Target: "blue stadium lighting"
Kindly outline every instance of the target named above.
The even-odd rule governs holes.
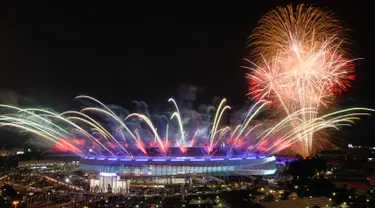
[[[166,161],[166,159],[154,159],[151,161],[161,162],[162,161]]]
[[[213,176],[228,175],[273,175],[276,171],[276,157],[271,155],[257,154],[242,154],[240,155],[233,155],[230,157],[215,155],[210,157],[202,155],[203,156],[174,156],[170,155],[165,157],[159,156],[145,156],[135,157],[119,156],[121,157],[111,156],[106,157],[102,156],[86,156],[81,158],[83,159],[80,163],[81,168],[89,170],[94,170],[104,176],[113,177],[115,172],[119,177],[130,173],[137,173],[136,175],[141,177],[154,176],[161,177],[175,175],[191,175],[200,174]],[[91,160],[93,159],[98,159],[95,161]]]
[[[89,157],[88,159],[92,160],[96,158],[93,157]]]
[[[205,159],[190,159],[190,161],[205,161]]]
[[[224,160],[224,158],[211,158],[210,161],[220,161]]]
[[[256,157],[246,157],[246,159],[256,159]]]
[[[128,158],[123,158],[125,159],[120,159],[120,161],[132,161],[132,159]]]
[[[194,159],[196,157],[176,157],[176,159],[185,159],[183,160],[188,159]]]
[[[149,160],[147,159],[135,159],[135,161],[141,162],[145,162]]]
[[[171,159],[171,161],[179,162],[184,161],[186,160],[184,159]]]
[[[244,158],[240,158],[236,157],[238,158],[229,158],[229,160],[242,160]]]

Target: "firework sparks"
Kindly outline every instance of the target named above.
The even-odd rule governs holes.
[[[27,108],[23,109],[7,105],[0,105],[1,109],[5,109],[8,113],[0,116],[0,126],[17,128],[40,136],[53,142],[55,149],[65,152],[70,151],[81,156],[98,156],[123,157],[146,156],[150,154],[150,147],[154,147],[159,150],[159,155],[167,157],[171,154],[171,147],[177,148],[181,154],[187,153],[188,149],[196,147],[205,151],[204,155],[208,157],[214,156],[220,152],[228,157],[239,153],[245,156],[249,153],[259,152],[277,153],[299,142],[299,137],[327,128],[336,128],[353,123],[358,116],[367,115],[372,109],[356,108],[339,111],[315,118],[311,121],[300,121],[300,116],[306,114],[315,113],[315,109],[302,109],[293,113],[266,129],[264,123],[253,123],[254,120],[271,101],[260,100],[255,103],[244,116],[242,124],[231,126],[223,125],[222,118],[225,111],[231,108],[225,104],[225,98],[221,101],[216,111],[213,121],[205,126],[200,126],[196,129],[187,127],[184,123],[176,102],[173,102],[176,109],[170,119],[176,118],[178,122],[174,125],[168,121],[166,125],[166,131],[158,130],[147,114],[133,113],[122,119],[109,108],[95,99],[85,96],[79,97],[89,99],[102,107],[86,107],[80,111],[67,111],[59,114],[48,110]],[[116,123],[110,124],[101,122],[101,116],[108,117]],[[299,128],[290,128],[293,124],[289,121],[299,121]],[[210,129],[203,135],[203,129]]]
[[[288,117],[295,112],[300,110],[299,119],[289,120],[294,129],[298,129],[307,124],[313,125],[317,117],[324,107],[329,107],[337,94],[347,90],[350,86],[350,82],[355,79],[353,59],[348,58],[341,46],[344,41],[342,33],[343,29],[330,13],[326,13],[316,8],[299,5],[295,9],[291,5],[268,12],[262,19],[259,25],[254,31],[250,38],[253,49],[251,56],[253,61],[248,60],[254,65],[251,67],[252,73],[248,75],[250,82],[249,94],[256,100],[264,99],[272,101],[273,105],[281,107]],[[312,153],[314,131],[307,133],[302,130],[297,130],[301,148],[306,150],[302,155],[307,156]],[[303,109],[314,109],[312,110],[301,110]]]
[[[188,147],[201,147],[206,150],[208,156],[214,154],[218,147],[229,142],[234,135],[236,138],[229,151],[231,151],[233,147],[240,148],[250,143],[251,139],[247,139],[251,131],[244,131],[251,127],[250,122],[259,112],[264,106],[265,101],[260,101],[251,108],[243,124],[238,126],[234,131],[228,126],[222,125],[221,120],[225,111],[231,108],[225,105],[226,100],[223,99],[216,111],[213,121],[206,126],[200,126],[196,129],[191,129],[185,130],[182,117],[177,104],[173,99],[168,100],[174,104],[176,110],[172,115],[166,126],[166,131],[159,131],[148,116],[138,113],[129,114],[126,118],[122,119],[117,115],[107,106],[95,99],[87,96],[78,96],[79,99],[89,99],[101,107],[88,107],[84,108],[80,111],[66,111],[60,114],[48,110],[40,109],[33,109],[29,108],[25,109],[7,105],[0,105],[1,109],[6,109],[9,113],[0,116],[0,126],[17,128],[38,135],[53,142],[55,149],[66,152],[68,150],[82,156],[98,155],[101,156],[120,156],[131,157],[135,155],[148,155],[148,148],[155,146],[158,148],[161,155],[167,156],[170,147],[177,147],[182,153],[186,153]],[[114,128],[107,123],[100,122],[102,116],[106,117],[115,122]],[[211,125],[211,130],[204,135],[200,134],[202,129],[208,129]],[[178,121],[175,126],[169,123],[173,118]],[[175,132],[176,128],[179,132],[172,136],[170,132]],[[142,126],[143,122],[147,127]],[[84,138],[79,140],[75,138]]]
[[[333,14],[325,12],[317,8],[311,7],[301,4],[295,8],[291,5],[284,7],[280,7],[265,14],[261,19],[258,27],[256,27],[250,37],[250,45],[252,48],[251,55],[255,63],[262,63],[264,59],[269,60],[278,55],[282,51],[289,50],[290,47],[294,47],[301,43],[307,43],[313,41],[325,42],[328,38],[332,38],[332,45],[339,45],[343,42],[344,36],[344,29],[333,16]]]
[[[343,29],[330,13],[326,13],[316,8],[300,5],[295,8],[291,6],[274,10],[266,14],[261,20],[259,25],[250,36],[252,51],[248,60],[252,65],[248,68],[253,71],[248,75],[250,81],[249,94],[257,101],[238,122],[228,125],[223,121],[226,116],[226,112],[231,110],[224,98],[216,108],[211,106],[205,109],[208,115],[193,115],[186,119],[185,112],[180,110],[175,100],[169,99],[175,109],[169,118],[165,116],[152,117],[147,108],[147,103],[134,101],[141,111],[144,107],[146,111],[121,115],[100,101],[88,96],[78,96],[77,99],[84,99],[95,104],[77,111],[67,111],[60,114],[49,110],[28,108],[24,109],[7,105],[0,105],[0,109],[7,111],[0,116],[0,126],[15,128],[35,134],[54,143],[55,150],[70,151],[81,156],[120,157],[153,156],[156,148],[159,156],[171,156],[173,151],[178,151],[179,155],[186,156],[190,148],[198,147],[204,156],[210,157],[219,155],[229,157],[236,153],[245,158],[249,153],[258,152],[275,153],[289,149],[304,156],[310,155],[314,150],[314,134],[324,129],[338,129],[342,126],[350,125],[361,116],[366,116],[375,110],[364,108],[352,108],[322,115],[323,110],[331,106],[335,99],[335,95],[349,89],[354,76],[354,61],[343,48],[344,41]],[[270,126],[263,122],[257,123],[253,122],[267,106],[272,106],[285,112],[282,117]],[[208,122],[196,122],[199,124],[193,127],[187,120],[195,120],[194,116],[207,118]]]

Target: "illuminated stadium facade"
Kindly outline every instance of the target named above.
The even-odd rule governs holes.
[[[274,174],[276,170],[276,157],[268,155],[249,154],[240,156],[212,156],[208,157],[200,156],[181,156],[159,157],[83,157],[80,162],[80,168],[95,172],[96,177],[93,177],[90,181],[90,190],[96,192],[106,192],[111,191],[115,193],[125,193],[129,192],[131,181],[139,179],[146,179],[149,183],[162,185],[171,184],[192,184],[193,177],[210,177],[233,176],[268,175]]]

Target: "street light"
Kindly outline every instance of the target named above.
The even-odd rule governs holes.
[[[11,203],[15,206],[14,207],[16,208],[19,203],[20,202],[16,200]]]

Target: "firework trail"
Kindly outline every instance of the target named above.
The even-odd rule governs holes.
[[[256,100],[266,99],[272,101],[273,106],[280,107],[287,114],[287,118],[296,111],[301,112],[298,120],[289,120],[292,127],[296,130],[300,148],[304,149],[303,155],[307,156],[312,153],[313,145],[313,135],[314,131],[304,132],[305,125],[315,125],[317,116],[334,101],[335,94],[345,91],[350,87],[350,82],[355,79],[353,59],[348,58],[348,55],[342,47],[344,40],[342,28],[330,13],[326,13],[316,8],[300,5],[295,8],[291,5],[268,12],[262,19],[250,37],[252,50],[250,63],[252,72],[248,76],[250,83],[249,94]],[[306,111],[301,111],[303,109],[314,109]]]
[[[329,128],[337,128],[343,125],[350,125],[360,116],[368,114],[372,109],[356,108],[339,111],[316,118],[312,121],[306,121],[300,122],[299,128],[291,128],[291,121],[300,120],[300,116],[309,113],[315,109],[302,109],[293,113],[271,126],[267,126],[262,122],[254,124],[254,119],[263,112],[270,101],[261,100],[255,103],[242,118],[242,122],[232,126],[223,125],[222,119],[225,111],[231,108],[225,104],[227,100],[223,99],[215,110],[212,123],[200,125],[196,128],[188,126],[184,123],[177,104],[173,99],[168,100],[174,104],[176,111],[172,113],[170,119],[157,115],[163,120],[167,119],[165,130],[151,121],[149,113],[132,113],[123,118],[114,113],[112,109],[94,98],[86,96],[78,96],[77,99],[84,99],[92,101],[98,107],[87,107],[77,111],[67,111],[59,113],[44,109],[28,108],[24,109],[7,105],[0,105],[0,110],[8,112],[0,116],[0,126],[15,128],[35,134],[54,143],[55,149],[65,152],[70,151],[81,156],[120,157],[141,157],[155,156],[150,147],[158,150],[157,156],[167,157],[172,155],[171,149],[177,148],[182,156],[186,155],[189,148],[199,148],[205,157],[220,156],[230,157],[234,155],[246,156],[251,153],[258,152],[276,153],[289,148],[299,141],[299,136]],[[170,121],[175,119],[177,121],[175,125]],[[203,129],[208,129],[205,134]]]
[[[57,113],[50,110],[0,105],[1,112],[5,111],[0,117],[0,126],[14,128],[33,133],[54,143],[55,148],[64,151],[71,151],[81,156],[120,157],[155,157],[154,148],[158,151],[156,156],[169,157],[177,149],[180,156],[187,156],[191,148],[198,147],[206,157],[239,155],[244,156],[256,152],[264,152],[273,154],[287,150],[291,150],[304,156],[309,156],[317,145],[316,133],[326,129],[335,129],[352,124],[362,116],[367,116],[374,109],[360,108],[346,109],[323,115],[323,110],[331,106],[335,99],[335,95],[349,89],[351,81],[355,79],[353,60],[342,46],[344,42],[343,29],[331,14],[315,8],[300,5],[295,8],[291,6],[274,10],[266,14],[261,20],[259,25],[250,37],[252,50],[249,60],[252,72],[248,75],[250,82],[250,95],[257,101],[239,118],[240,122],[224,125],[224,120],[231,109],[224,98],[216,108],[211,106],[204,109],[207,115],[202,115],[194,111],[179,108],[174,99],[168,101],[173,104],[175,110],[167,116],[149,114],[147,103],[134,101],[137,106],[137,112],[121,114],[115,113],[119,108],[115,109],[89,96],[78,96],[77,99],[88,101],[93,104],[78,111],[69,111]],[[255,122],[266,108],[271,105],[285,112],[280,119],[269,125],[264,122]]]
[[[255,106],[251,108],[252,114],[246,118],[245,123],[233,132],[229,126],[222,126],[221,122],[224,112],[230,108],[223,99],[216,111],[213,122],[205,126],[199,126],[195,129],[187,128],[184,124],[177,103],[172,99],[168,100],[175,106],[176,111],[173,112],[169,120],[163,116],[157,116],[163,119],[167,119],[166,131],[159,131],[150,118],[150,114],[134,113],[129,114],[125,118],[121,118],[117,115],[107,106],[94,98],[87,96],[78,96],[77,99],[84,99],[89,100],[94,103],[97,107],[88,107],[84,108],[79,111],[66,111],[62,113],[57,113],[49,110],[32,108],[26,108],[24,109],[8,105],[0,105],[0,108],[8,113],[0,115],[0,126],[17,128],[37,135],[53,142],[56,149],[63,151],[70,151],[82,156],[91,156],[89,155],[114,157],[121,156],[127,157],[140,156],[147,156],[149,147],[157,147],[161,156],[168,156],[170,147],[177,147],[181,153],[186,153],[188,147],[200,147],[206,151],[207,156],[213,155],[218,148],[224,144],[232,150],[234,146],[238,146],[238,139],[235,141],[228,139],[229,135],[240,137],[244,140],[246,136],[240,135],[249,127],[252,120],[264,106],[266,102],[262,101],[257,102]],[[202,129],[209,129],[209,125],[211,130],[205,134],[201,134]],[[172,125],[171,121],[177,119],[177,126]],[[248,132],[246,138],[252,133]]]
[[[317,8],[311,7],[301,4],[295,8],[291,5],[284,7],[280,7],[265,14],[259,22],[259,26],[254,29],[250,37],[250,45],[252,48],[251,55],[254,62],[258,63],[262,63],[264,59],[270,60],[277,56],[281,51],[290,50],[290,47],[294,47],[295,45],[307,43],[313,41],[320,41],[324,42],[328,38],[332,38],[332,44],[338,46],[344,41],[344,29],[334,17],[333,14],[325,12]]]

